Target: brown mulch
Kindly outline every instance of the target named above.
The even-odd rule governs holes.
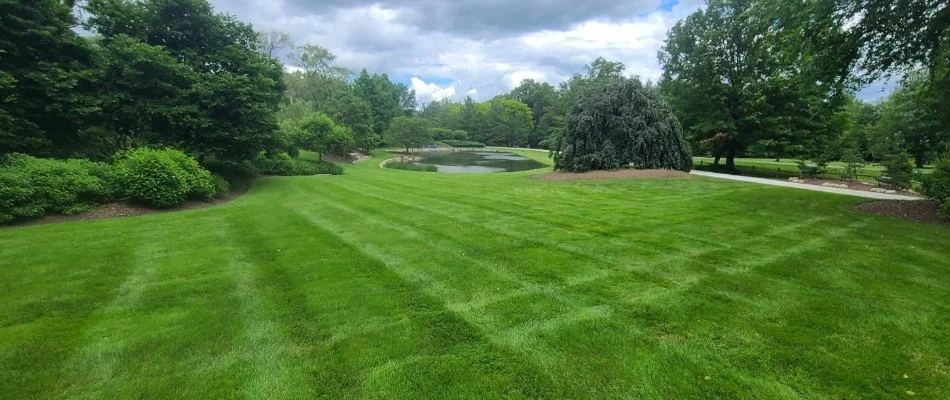
[[[198,209],[210,207],[230,202],[245,194],[250,188],[252,180],[234,182],[232,190],[223,197],[207,201],[189,201],[178,207],[167,209],[158,209],[118,202],[100,205],[84,213],[72,215],[49,214],[37,219],[21,221],[9,224],[0,225],[0,228],[18,226],[23,226],[78,221],[82,221],[124,217]]]
[[[934,201],[924,200],[911,201],[909,200],[877,200],[858,204],[854,207],[858,210],[866,212],[920,222],[938,224],[950,224],[948,221],[939,219],[938,213],[939,203]]]
[[[649,169],[644,170],[626,169],[621,169],[617,170],[606,171],[600,170],[581,173],[565,172],[554,172],[530,176],[531,179],[548,180],[556,181],[565,180],[589,180],[612,179],[644,179],[667,178],[690,178],[689,174],[685,172],[673,170]]]

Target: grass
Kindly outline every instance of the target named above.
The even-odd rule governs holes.
[[[385,164],[386,168],[402,170],[421,172],[436,172],[439,170],[435,165],[421,164],[409,162],[391,161]]]
[[[741,174],[746,175],[774,178],[786,178],[800,175],[800,170],[795,159],[781,159],[777,161],[773,159],[751,158],[737,158],[735,162],[736,168]],[[876,183],[884,171],[884,167],[874,163],[869,163],[859,168],[857,172],[857,180]],[[838,161],[828,163],[825,173],[821,174],[819,178],[830,179],[840,179],[847,164]],[[714,161],[713,157],[694,157],[694,167],[703,170],[714,170],[712,166]],[[915,169],[915,171],[925,174],[933,172],[933,166],[929,165],[924,168]],[[724,167],[725,159],[720,159],[720,165]]]
[[[906,398],[909,390],[921,398],[950,398],[950,229],[858,213],[850,208],[859,198],[697,177],[691,179],[559,182],[524,179],[533,172],[475,175],[416,173],[378,168],[378,158],[345,168],[343,176],[281,177],[258,180],[247,195],[219,207],[138,217],[0,229],[0,392],[4,398],[510,398],[773,399]]]

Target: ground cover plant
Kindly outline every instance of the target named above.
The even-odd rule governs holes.
[[[770,398],[946,398],[950,393],[950,228],[860,213],[852,208],[861,198],[703,178],[643,180],[551,181],[525,179],[541,171],[460,176],[388,170],[373,161],[346,167],[344,176],[262,177],[244,197],[214,208],[130,218],[0,229],[0,393],[9,398],[645,398]],[[522,152],[526,156],[544,158],[544,152]]]

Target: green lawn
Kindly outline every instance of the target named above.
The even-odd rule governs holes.
[[[735,164],[740,173],[748,175],[781,178],[800,175],[800,170],[795,159],[781,159],[777,161],[773,159],[751,158],[735,158]],[[869,163],[859,168],[857,174],[858,180],[876,183],[878,178],[884,173],[884,167],[879,164]],[[839,179],[846,166],[845,163],[836,161],[828,163],[825,173],[820,176],[826,179]],[[715,162],[713,157],[693,157],[694,165],[699,169],[708,169]],[[933,171],[933,165],[928,165],[923,168],[915,168],[916,172],[927,174]],[[720,160],[720,165],[725,165],[725,158]]]
[[[860,199],[815,192],[696,177],[690,179],[550,182],[525,179],[530,174],[450,175],[378,168],[379,158],[346,168],[344,176],[269,178],[257,181],[250,192],[232,203],[212,208],[139,217],[0,229],[0,398],[331,398],[476,398],[807,399],[907,398],[909,389],[919,398],[950,399],[950,229],[857,213],[850,208]]]

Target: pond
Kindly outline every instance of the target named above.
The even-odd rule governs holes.
[[[454,152],[434,151],[424,153],[420,164],[434,165],[438,168],[438,172],[451,173],[488,173],[522,171],[546,167],[542,163],[520,155],[504,152]]]

